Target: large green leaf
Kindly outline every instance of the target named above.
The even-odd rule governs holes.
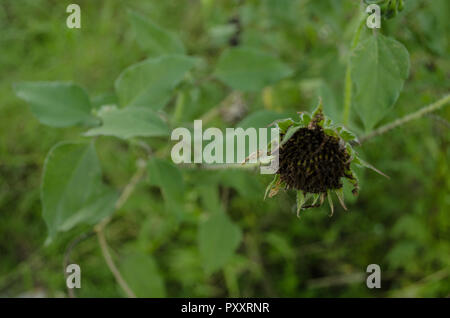
[[[78,124],[93,125],[99,122],[91,113],[92,107],[88,96],[84,89],[77,85],[72,83],[56,82],[22,82],[14,85],[15,94],[30,104],[31,110],[41,123],[55,127],[66,127]]]
[[[165,201],[166,209],[167,210],[175,215],[179,218],[181,218],[183,213],[184,189],[184,184],[183,177],[178,167],[169,161],[157,158],[152,158],[148,163],[148,167],[149,181],[151,185],[157,186],[160,188]]]
[[[157,136],[166,136],[170,133],[167,125],[154,111],[147,109],[134,107],[130,108],[118,109],[114,107],[104,107],[99,113],[103,123],[102,126],[90,129],[85,135],[90,136],[102,135],[115,136],[121,138],[126,139],[138,136],[146,137]]]
[[[232,222],[226,214],[222,212],[216,212],[211,214],[207,220],[200,224],[198,236],[199,249],[204,267],[207,273],[212,273],[225,265],[233,255],[235,251],[238,247],[242,239],[242,233],[240,228]]]
[[[408,76],[410,67],[409,54],[406,48],[399,42],[391,38],[386,37],[381,34],[376,34],[363,41],[355,50],[351,58],[351,72],[355,90],[353,105],[365,125],[366,130],[372,129],[389,111],[396,101],[403,87],[405,81]]]
[[[284,78],[292,74],[292,70],[277,58],[271,55],[255,49],[247,48],[231,48],[222,53],[215,71],[215,75],[226,84],[235,89],[245,91],[254,91],[259,90]]]
[[[120,268],[124,278],[127,283],[136,296],[144,298],[145,297],[149,298],[153,297],[158,298],[166,297],[166,292],[163,278],[162,277],[155,261],[151,256],[141,253],[135,252],[128,255],[120,262]]]
[[[115,86],[120,104],[124,106],[139,106],[158,110],[165,106],[171,97],[173,89],[183,78],[186,72],[192,68],[198,59],[179,55],[172,55],[149,59],[133,65],[124,70],[116,81]]]
[[[184,54],[185,50],[182,42],[175,34],[162,28],[149,19],[133,11],[129,11],[129,16],[137,37],[137,43],[152,56],[158,56],[166,54]]]
[[[117,198],[117,193],[104,185],[102,181],[102,174],[100,165],[93,143],[61,143],[53,147],[46,158],[41,189],[41,196],[43,211],[43,217],[48,227],[48,243],[52,240],[59,231],[67,231],[81,223],[94,224],[114,212],[114,205]]]

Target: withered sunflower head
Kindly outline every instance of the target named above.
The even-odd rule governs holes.
[[[278,193],[281,188],[290,189],[297,191],[297,216],[302,209],[321,206],[327,197],[332,215],[334,210],[331,194],[334,192],[343,208],[346,209],[343,196],[343,178],[347,179],[353,186],[353,194],[357,196],[359,188],[357,178],[352,169],[352,165],[358,165],[370,168],[381,174],[377,169],[360,159],[350,143],[357,143],[356,137],[342,126],[336,125],[323,114],[322,102],[312,114],[300,113],[299,121],[295,121],[289,118],[276,123],[280,131],[280,144],[278,148],[279,162],[279,167],[274,179],[265,192],[271,197]]]

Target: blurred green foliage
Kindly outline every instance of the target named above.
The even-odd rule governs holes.
[[[364,158],[392,177],[387,180],[370,171],[359,170],[361,189],[358,199],[347,196],[349,211],[338,209],[331,219],[326,207],[305,211],[299,221],[295,216],[295,194],[287,192],[263,202],[264,189],[271,177],[243,171],[212,171],[182,170],[181,178],[185,185],[183,197],[175,202],[163,201],[166,181],[161,177],[141,183],[107,228],[106,234],[112,253],[138,296],[206,297],[210,296],[347,297],[450,296],[450,185],[448,120],[450,112],[448,107],[433,117],[426,117],[365,143],[359,150]],[[82,13],[82,28],[71,30],[65,27],[67,1],[47,0],[3,0],[0,4],[0,237],[0,296],[37,295],[56,297],[66,295],[62,264],[65,251],[72,238],[87,230],[82,227],[76,228],[48,247],[44,246],[47,233],[40,205],[39,188],[45,156],[54,144],[64,139],[80,140],[81,128],[64,129],[45,127],[34,118],[26,104],[14,96],[12,84],[19,81],[68,80],[83,85],[99,106],[113,99],[114,80],[125,68],[150,56],[135,42],[135,34],[129,22],[127,9],[134,9],[180,36],[188,54],[205,58],[204,65],[177,87],[177,98],[170,101],[167,109],[172,126],[190,125],[194,119],[211,113],[229,93],[229,89],[214,81],[196,82],[203,75],[211,73],[234,32],[228,21],[238,14],[242,23],[241,45],[259,49],[278,57],[294,71],[293,76],[258,91],[242,93],[250,114],[260,110],[259,116],[288,114],[311,109],[319,96],[323,96],[325,112],[337,122],[341,121],[345,68],[353,33],[358,24],[360,7],[358,1],[266,0],[125,1],[121,0],[96,1],[78,0]],[[395,106],[382,123],[411,112],[447,93],[450,85],[449,1],[409,0],[395,19],[383,21],[382,32],[397,39],[407,47],[411,58],[411,73]],[[77,245],[70,258],[82,267],[82,288],[75,293],[80,297],[109,297],[124,296],[103,260],[95,236]],[[136,160],[144,154],[138,145],[102,136],[96,144],[106,184],[121,190],[136,169]],[[222,264],[221,247],[197,242],[203,236],[211,237],[216,225],[217,231],[230,232],[240,241],[237,251]],[[382,268],[382,289],[370,291],[365,284],[365,268],[374,262]],[[210,121],[210,126],[227,127],[231,123],[222,114]],[[361,134],[363,126],[353,111],[351,129]],[[156,149],[164,147],[166,140],[150,140],[150,145]],[[183,223],[169,212],[183,210]],[[182,97],[184,109],[177,108]]]

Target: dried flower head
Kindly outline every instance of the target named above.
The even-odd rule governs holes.
[[[271,197],[278,193],[281,188],[297,190],[297,216],[302,209],[321,206],[327,197],[330,205],[332,216],[334,209],[331,194],[334,192],[343,208],[346,209],[343,196],[343,178],[347,179],[353,186],[353,194],[357,196],[359,188],[357,178],[352,169],[352,165],[358,165],[367,167],[385,176],[382,172],[360,159],[350,143],[358,143],[356,136],[342,126],[336,125],[323,114],[321,100],[319,105],[312,115],[301,112],[299,121],[295,121],[290,118],[276,122],[279,129],[281,142],[278,148],[279,162],[279,167],[274,179],[265,192]]]

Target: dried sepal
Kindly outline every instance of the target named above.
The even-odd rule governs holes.
[[[297,217],[300,217],[300,212],[304,203],[305,203],[305,196],[303,192],[301,191],[297,191],[296,198],[297,210],[296,208],[297,213]]]
[[[281,180],[278,179],[270,190],[268,196],[270,198],[274,196],[278,193],[282,186]]]
[[[328,201],[330,208],[330,212],[331,210],[329,217],[333,216],[334,212],[334,206],[333,201],[331,195],[331,191],[328,191],[327,193]]]
[[[280,179],[280,176],[277,174],[275,174],[275,176],[273,180],[271,182],[267,187],[265,192],[264,199],[265,200],[268,194],[277,183],[279,184],[280,182],[279,183]],[[270,194],[269,197],[271,197]]]
[[[335,193],[338,198],[339,201],[341,205],[344,209],[345,210],[347,210],[347,208],[344,201],[344,197],[343,188],[335,190]]]
[[[359,162],[359,164],[363,166],[372,170],[388,179],[390,179],[390,177],[376,168],[372,165],[368,163],[360,158],[357,158]]]

